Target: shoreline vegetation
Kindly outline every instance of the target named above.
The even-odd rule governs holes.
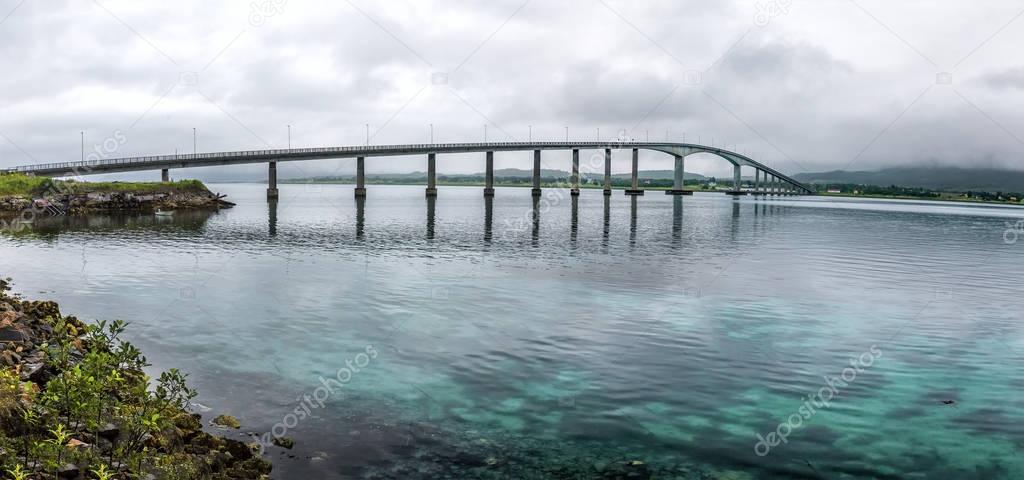
[[[235,205],[224,200],[223,196],[212,193],[201,181],[187,180],[163,183],[159,182],[82,182],[30,176],[22,174],[0,174],[0,215],[21,214],[25,216],[33,216],[45,212],[49,214],[72,214],[102,211],[141,211],[211,209],[229,208]]]
[[[186,386],[186,376],[173,368],[152,379],[143,372],[149,365],[138,349],[120,337],[127,325],[121,321],[86,324],[75,317],[62,315],[57,304],[49,301],[28,301],[10,293],[10,280],[0,280],[0,477],[16,480],[59,479],[268,479],[272,465],[262,457],[259,446],[205,433],[200,415],[189,411],[195,391]],[[221,424],[234,418],[220,415]]]
[[[986,200],[974,197],[965,197],[953,194],[939,196],[937,197],[926,197],[903,195],[870,194],[856,193],[839,193],[817,192],[817,195],[824,197],[855,198],[861,198],[891,200],[909,200],[960,203],[971,204],[994,205],[1003,205],[1024,207],[1024,201],[998,200]]]
[[[815,183],[811,185],[816,188],[819,195],[826,196],[861,198],[872,198],[902,200],[922,200],[985,204],[1024,205],[1024,193],[1014,192],[965,191],[961,192],[937,190],[917,187],[903,187],[895,185],[883,186],[856,184],[827,184]]]

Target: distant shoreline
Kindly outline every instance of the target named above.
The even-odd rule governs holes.
[[[963,204],[998,205],[1024,207],[1024,203],[1018,203],[1007,201],[989,201],[977,199],[965,199],[949,197],[930,198],[909,196],[905,196],[818,192],[812,195],[823,197],[860,198],[870,199],[907,200],[938,202],[946,202]],[[331,180],[292,180],[280,180],[279,184],[301,185],[305,184],[324,185],[354,185],[355,181]],[[422,186],[426,186],[426,182],[377,182],[367,179],[365,185]],[[484,182],[447,182],[438,180],[437,186],[485,187]],[[532,188],[532,183],[528,182],[520,183],[494,182],[495,187]],[[687,188],[700,192],[717,193],[727,191],[724,189],[701,189],[697,184],[688,184]],[[567,183],[542,183],[541,188],[568,188]],[[642,190],[663,191],[671,189],[671,187],[657,186],[641,186]],[[604,185],[586,184],[580,184],[579,189],[602,189]],[[623,190],[630,187],[612,186],[612,190]]]
[[[898,200],[910,200],[936,202],[944,202],[968,204],[1000,205],[1020,207],[1024,207],[1024,203],[1020,202],[1002,201],[994,201],[966,198],[943,197],[937,198],[931,198],[907,196],[862,194],[840,193],[826,193],[818,192],[817,195],[823,197],[860,198]]]

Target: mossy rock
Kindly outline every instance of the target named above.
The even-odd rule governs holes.
[[[49,318],[56,319],[61,317],[59,306],[56,302],[50,301],[33,301],[29,302],[23,302],[24,312],[26,314],[39,319],[44,319]],[[78,328],[80,325],[76,325]]]
[[[226,427],[227,428],[240,429],[241,425],[237,418],[233,416],[224,414],[216,417],[212,420],[212,424],[216,426]]]
[[[273,444],[275,445],[289,450],[293,448],[295,444],[294,440],[288,437],[276,437],[276,435],[273,439]]]

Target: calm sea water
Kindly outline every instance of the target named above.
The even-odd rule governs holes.
[[[427,203],[421,187],[371,187],[365,205],[357,205],[350,186],[284,185],[279,204],[267,205],[262,185],[214,185],[239,205],[220,213],[66,218],[38,221],[30,231],[0,235],[2,270],[28,298],[51,298],[82,319],[129,319],[131,336],[158,370],[177,366],[188,374],[209,417],[226,411],[240,418],[245,433],[283,432],[298,442],[294,450],[268,449],[277,478],[711,478],[1024,478],[1024,298],[1020,272],[1024,241],[1008,244],[1007,226],[1024,217],[1024,210],[947,204],[806,198],[734,199],[716,193],[676,199],[654,191],[639,199],[587,190],[575,203],[564,190],[534,205],[528,189],[499,189],[493,202],[486,203],[479,188],[442,188],[436,201]]]

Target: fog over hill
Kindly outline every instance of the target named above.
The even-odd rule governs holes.
[[[950,167],[901,167],[870,171],[843,171],[839,170],[826,172],[796,174],[792,178],[805,183],[827,184],[831,183],[858,184],[882,186],[895,185],[905,187],[915,187],[943,191],[992,191],[1015,192],[1024,191],[1024,171],[997,169],[966,169]]]

